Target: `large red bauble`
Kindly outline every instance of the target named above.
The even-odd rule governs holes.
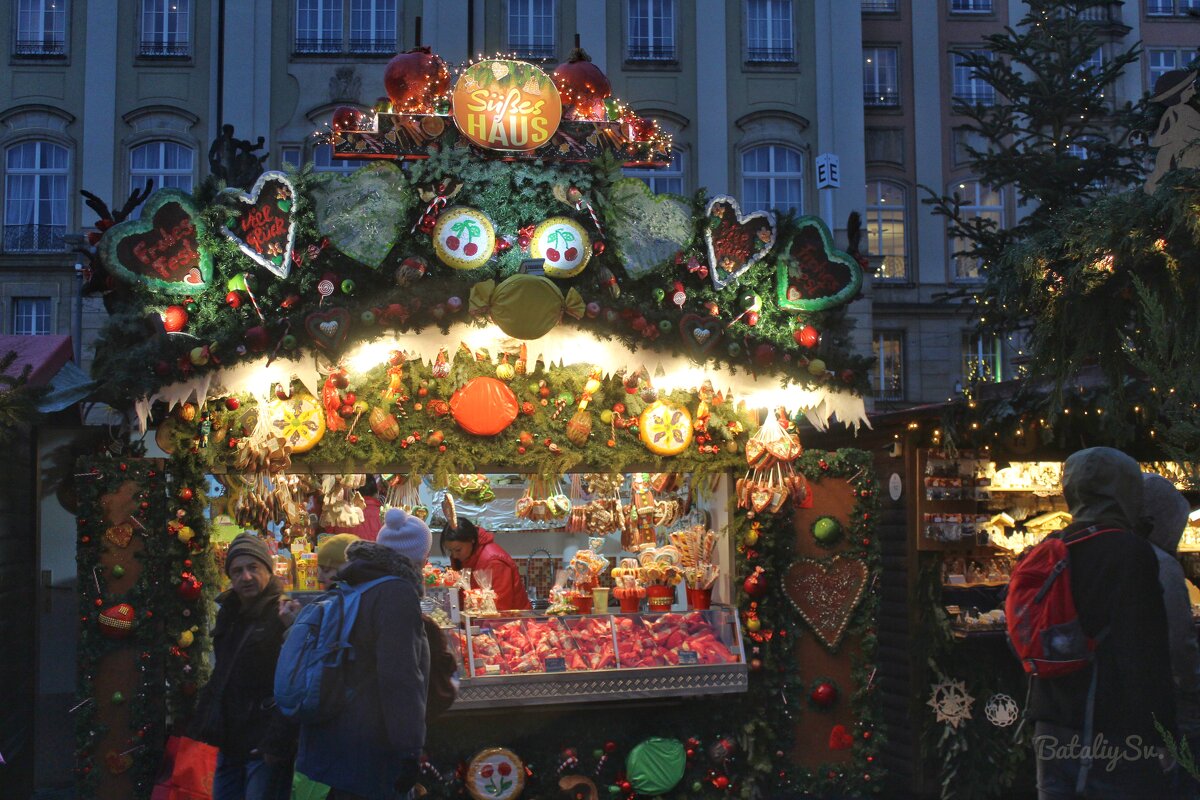
[[[758,599],[764,596],[767,590],[767,583],[764,572],[758,567],[756,571],[746,578],[743,583],[743,589],[747,595],[753,599]]]
[[[820,341],[820,334],[818,330],[811,325],[806,325],[792,333],[797,344],[807,348],[812,348],[817,346]]]
[[[182,306],[176,305],[171,305],[166,308],[162,315],[164,328],[167,332],[172,333],[182,331],[189,319],[187,312]]]
[[[186,574],[177,589],[178,596],[186,601],[193,601],[198,599],[201,595],[203,583],[197,579],[194,575]]]
[[[754,362],[760,366],[768,366],[774,363],[776,355],[775,347],[768,343],[761,343],[756,348],[754,354]]]
[[[270,339],[266,328],[262,326],[255,326],[246,330],[244,336],[246,345],[249,350],[256,353],[264,352],[268,348]]]
[[[812,691],[810,695],[810,700],[819,707],[823,708],[827,708],[831,706],[836,702],[837,696],[837,689],[831,684],[827,682],[820,682]]]
[[[591,117],[599,101],[610,96],[612,92],[610,82],[603,72],[591,60],[587,53],[580,48],[576,48],[565,62],[556,67],[551,77],[560,94],[563,105],[575,106],[577,116]]]
[[[120,603],[109,608],[100,613],[98,620],[101,633],[110,639],[122,639],[131,635],[135,616],[134,608],[129,603]]]
[[[444,96],[448,93],[450,84],[450,73],[444,61],[432,53],[429,47],[421,46],[394,56],[385,68],[384,85],[395,111],[403,113],[432,113],[435,98]]]
[[[350,131],[357,130],[361,127],[364,120],[364,115],[357,109],[350,106],[339,106],[334,112],[331,119],[331,126],[334,131]]]

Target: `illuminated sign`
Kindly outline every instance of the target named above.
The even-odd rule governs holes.
[[[475,144],[485,149],[525,152],[534,150],[549,142],[557,130],[561,120],[562,110],[559,94],[549,76],[535,66],[523,62],[506,60],[488,60],[474,64],[463,73],[456,83],[452,95],[453,117],[458,130]]]

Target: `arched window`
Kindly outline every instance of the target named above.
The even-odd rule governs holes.
[[[315,147],[313,151],[313,171],[318,172],[331,172],[346,175],[353,173],[362,166],[363,162],[353,159],[334,158],[331,145],[323,144]]]
[[[132,148],[130,152],[130,192],[140,190],[150,178],[153,182],[154,190],[165,188],[175,188],[189,193],[193,190],[194,170],[194,153],[192,148],[171,141],[152,141]]]
[[[803,156],[799,151],[782,145],[761,145],[745,151],[742,157],[742,187],[741,206],[745,212],[773,209],[802,211],[803,202]]]
[[[660,169],[650,169],[628,168],[623,171],[624,176],[637,178],[645,182],[655,194],[666,193],[681,195],[685,192],[685,172],[686,156],[685,152],[678,148],[673,148],[670,162],[668,166]]]
[[[960,211],[964,219],[981,218],[993,221],[999,228],[1004,226],[1004,208],[1002,192],[986,186],[977,181],[971,180],[953,184],[950,192],[960,198]],[[964,281],[983,280],[983,275],[981,259],[964,252],[970,250],[971,242],[962,236],[951,237],[951,253],[954,263],[954,279]]]
[[[18,143],[7,148],[5,158],[4,251],[11,252],[61,251],[65,248],[64,238],[68,222],[68,184],[69,154],[67,148],[51,142],[34,140]]]
[[[902,186],[886,181],[878,180],[866,183],[866,217],[865,224],[867,252],[873,266],[877,266],[875,279],[903,281],[907,279],[907,219],[906,191]]]

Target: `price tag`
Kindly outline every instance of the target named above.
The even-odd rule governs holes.
[[[484,670],[486,675],[497,675],[501,673],[500,665],[495,664],[488,664],[484,666]]]
[[[698,655],[695,651],[687,650],[682,650],[679,654],[679,665],[694,665],[698,664]]]
[[[545,659],[545,670],[547,673],[556,672],[566,672],[565,658],[561,657],[549,657]]]

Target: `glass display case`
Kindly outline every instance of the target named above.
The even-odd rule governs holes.
[[[460,697],[453,708],[461,709],[668,696],[743,692],[747,687],[747,667],[736,609],[716,605],[712,609],[666,613],[636,613],[546,616],[463,617],[463,627],[446,630],[460,660]]]

